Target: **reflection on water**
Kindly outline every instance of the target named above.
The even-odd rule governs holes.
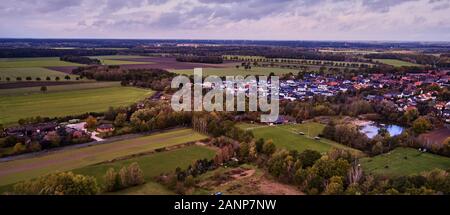
[[[400,134],[403,132],[404,128],[396,125],[385,125],[385,126],[374,124],[369,124],[362,126],[360,131],[365,134],[370,138],[372,138],[376,136],[381,128],[385,127],[390,135],[391,136],[395,136]]]

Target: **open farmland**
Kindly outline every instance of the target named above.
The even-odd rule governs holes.
[[[63,70],[66,68],[70,68],[70,70],[79,66],[83,66],[82,64],[78,64],[69,62],[61,61],[56,57],[44,57],[40,58],[6,58],[0,59],[0,82],[5,82],[7,78],[11,79],[8,81],[17,81],[16,77],[20,77],[25,82],[26,77],[30,77],[34,82],[38,77],[44,82],[49,76],[50,80],[49,81],[55,81],[55,78],[59,76],[60,80],[64,80],[64,78],[67,74],[51,68],[59,68]],[[75,80],[77,76],[71,75],[71,80]]]
[[[206,147],[194,145],[178,149],[141,156],[134,158],[96,165],[88,166],[74,170],[75,173],[86,175],[94,176],[100,184],[104,183],[104,175],[109,168],[113,168],[118,172],[122,166],[129,165],[134,162],[137,162],[143,171],[146,184],[128,189],[119,191],[120,194],[160,194],[173,193],[154,181],[154,178],[160,174],[174,171],[178,167],[184,169],[199,159],[212,159],[215,155],[215,151]]]
[[[50,81],[55,81],[55,78],[59,76],[60,80],[65,80],[65,77],[67,74],[62,73],[58,71],[52,70],[46,68],[34,67],[29,67],[25,68],[0,68],[0,81],[3,82],[8,81],[5,79],[10,78],[10,82],[17,81],[16,78],[19,77],[24,81],[25,81],[27,77],[31,77],[32,81],[36,81],[36,78],[40,78],[42,81],[46,81],[47,77],[48,77],[52,80]],[[74,75],[70,75],[71,79],[71,80],[75,80],[78,76]]]
[[[407,62],[408,61],[404,61],[393,59],[373,59],[373,61],[389,65],[396,67],[409,66],[421,66],[423,65]]]
[[[69,91],[78,90],[95,89],[111,87],[119,87],[121,86],[120,82],[96,82],[93,81],[84,83],[74,82],[70,82],[70,84],[60,82],[51,82],[39,84],[40,83],[30,82],[31,83],[35,83],[36,87],[21,87],[1,89],[0,92],[0,96],[11,96],[24,95],[37,94],[37,93],[41,94],[41,86],[47,86],[47,93],[51,93]],[[57,84],[61,83],[61,85],[51,85],[53,84]]]
[[[151,95],[153,91],[130,87],[119,87],[108,87],[96,89],[91,89],[73,90],[61,92],[34,94],[30,95],[8,96],[0,96],[0,124],[9,124],[16,123],[19,119],[23,118],[40,116],[43,117],[54,117],[81,114],[88,112],[101,112],[106,111],[108,107],[126,106]]]
[[[359,154],[363,153],[358,150],[348,147],[327,139],[316,140],[313,138],[322,132],[324,125],[317,123],[303,123],[305,124],[288,125],[272,126],[258,127],[250,129],[253,133],[256,138],[263,138],[266,140],[272,139],[275,145],[278,147],[284,148],[288,150],[296,150],[301,152],[307,149],[314,150],[321,152],[327,152],[333,148],[337,148],[349,150],[359,155]],[[299,132],[304,132],[306,135],[300,135]]]
[[[159,148],[168,147],[183,144],[188,142],[197,141],[205,138],[205,136],[195,132],[190,129],[177,129],[165,132],[142,137],[109,143],[100,144],[88,147],[69,149],[54,152],[41,156],[0,163],[0,185],[5,185],[15,183],[24,180],[34,178],[56,171],[66,171],[83,167],[111,160],[117,158],[146,152],[153,151]],[[157,165],[165,166],[177,160],[183,161],[181,156],[171,156],[173,161],[165,160]],[[179,163],[173,164],[178,165]]]
[[[44,57],[40,58],[6,58],[0,59],[0,68],[14,68],[35,67],[40,67],[59,66],[82,66],[82,64],[73,63],[59,60],[59,58],[55,57]]]
[[[445,170],[450,168],[450,158],[429,153],[422,153],[416,149],[408,148],[397,148],[392,151],[384,154],[373,157],[362,158],[360,161],[364,171],[371,174],[391,176],[400,176],[407,175],[418,174],[425,171],[430,171],[436,168],[439,168]]]
[[[128,56],[129,55],[113,55],[111,56],[92,56],[89,58],[94,58],[100,60],[101,64],[104,65],[118,65],[137,64],[152,64],[148,62],[131,61],[126,61],[121,59],[126,59],[131,58],[136,59],[145,58],[141,56],[136,56],[132,55]]]
[[[298,70],[291,69],[275,68],[256,67],[252,67],[252,68],[247,70],[241,67],[239,68],[233,67],[229,67],[227,68],[203,68],[203,75],[210,76],[208,75],[225,76],[233,76],[240,75],[244,76],[249,75],[263,75],[268,76],[272,71],[275,75],[279,75],[286,74],[291,72],[294,74],[298,73]],[[185,69],[183,70],[169,70],[172,72],[179,74],[189,75],[193,75],[193,69]]]

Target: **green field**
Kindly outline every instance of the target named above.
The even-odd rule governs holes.
[[[43,57],[41,58],[6,58],[0,59],[0,68],[14,68],[35,67],[42,67],[61,66],[82,66],[82,64],[73,63],[64,61],[60,61],[59,58],[55,57]]]
[[[7,77],[9,77],[11,82],[12,81],[16,81],[16,77],[21,77],[22,81],[26,81],[26,77],[31,77],[33,81],[35,81],[37,77],[41,78],[41,81],[46,81],[46,78],[49,77],[51,78],[51,81],[54,81],[56,77],[59,77],[61,81],[64,81],[67,74],[61,72],[39,67],[25,67],[23,68],[0,68],[0,82],[5,82]],[[74,79],[79,76],[76,75],[68,75],[72,78],[69,80],[76,80]]]
[[[39,116],[44,117],[54,117],[81,114],[88,112],[99,112],[106,111],[108,107],[116,107],[129,105],[150,95],[153,91],[130,87],[108,87],[108,88],[76,90],[62,92],[15,96],[0,96],[0,124],[11,124],[15,123],[22,118]]]
[[[51,86],[47,86],[47,93],[61,92],[68,91],[78,90],[95,89],[111,87],[119,87],[121,86],[120,82],[100,82],[90,81],[86,83],[79,83],[60,85]],[[24,95],[37,94],[35,93],[41,94],[42,92],[40,91],[41,87],[26,87],[22,88],[2,89],[0,91],[0,96],[11,96]]]
[[[381,175],[392,176],[396,176],[418,174],[425,171],[430,171],[436,168],[438,168],[446,170],[450,168],[450,158],[429,153],[424,153],[420,152],[416,149],[408,148],[396,148],[390,152],[380,155],[374,157],[370,157],[362,158],[360,161],[363,168],[366,173]]]
[[[0,82],[6,81],[6,78],[9,77],[11,81],[16,81],[16,77],[21,77],[22,81],[26,81],[26,77],[31,77],[34,82],[38,76],[43,81],[45,81],[47,77],[51,77],[51,81],[55,81],[55,78],[58,77],[62,80],[66,80],[64,78],[67,74],[61,72],[48,69],[43,67],[47,67],[76,66],[84,66],[81,64],[73,63],[69,62],[61,61],[56,57],[43,57],[39,58],[4,58],[0,59]],[[76,79],[77,75],[70,75],[72,81]]]
[[[389,65],[396,67],[409,66],[423,66],[423,65],[412,63],[404,61],[393,59],[373,59],[373,61]]]
[[[204,135],[197,133],[190,129],[177,129],[171,131],[155,134],[148,136],[92,146],[74,149],[69,149],[51,153],[41,156],[24,159],[20,159],[8,162],[4,162],[0,163],[0,185],[6,185],[18,182],[24,180],[38,177],[56,171],[66,171],[91,165],[121,157],[152,151],[159,148],[179,145],[188,142],[200,140],[206,138]],[[181,159],[181,156],[174,156],[173,160]],[[164,161],[167,165],[171,165],[169,161]],[[166,165],[161,162],[159,165]]]
[[[203,68],[203,75],[206,76],[212,75],[221,76],[233,76],[240,75],[244,76],[249,75],[264,75],[268,76],[272,71],[275,75],[279,75],[286,74],[291,72],[294,74],[298,73],[298,70],[290,69],[276,68],[256,67],[252,67],[252,69],[246,70],[244,68],[240,67],[239,69],[234,67],[229,67],[231,68]],[[193,69],[188,69],[184,70],[170,70],[168,71],[173,72],[179,74],[189,75],[193,75]]]
[[[194,146],[185,147],[171,151],[156,153],[153,154],[125,160],[97,165],[89,166],[74,170],[75,173],[86,175],[94,176],[100,184],[104,183],[104,175],[109,168],[113,168],[118,171],[119,171],[122,166],[129,165],[134,162],[138,163],[144,173],[144,177],[147,183],[143,185],[118,192],[121,194],[162,194],[171,193],[169,190],[165,189],[162,185],[158,184],[154,181],[154,177],[164,173],[172,172],[178,167],[184,169],[195,162],[196,160],[205,158],[212,159],[215,155],[215,151],[206,147]]]
[[[118,65],[137,64],[153,64],[150,62],[143,62],[129,61],[119,60],[119,59],[138,58],[145,58],[144,56],[126,55],[112,55],[108,56],[90,56],[90,58],[94,58],[100,60],[102,65]]]
[[[362,153],[358,150],[342,145],[330,140],[324,139],[316,140],[312,138],[316,136],[321,133],[325,125],[317,123],[305,123],[303,124],[272,126],[259,127],[250,129],[253,133],[256,138],[264,138],[265,140],[272,139],[275,145],[278,147],[284,148],[288,150],[296,150],[300,152],[307,149],[314,150],[321,152],[326,152],[333,148],[337,148],[349,150],[360,155]],[[306,135],[300,135],[299,132],[304,132]]]

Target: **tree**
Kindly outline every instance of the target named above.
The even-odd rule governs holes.
[[[137,162],[133,162],[128,168],[129,179],[128,184],[130,186],[134,186],[139,185],[145,183],[144,175],[143,172]]]
[[[121,179],[119,175],[113,168],[109,168],[106,173],[104,177],[105,183],[105,191],[110,192],[116,191],[121,189],[122,184]]]
[[[55,80],[58,81],[60,80],[60,77],[56,76],[58,77],[55,77]]]
[[[43,93],[47,92],[47,86],[41,86],[40,91]]]
[[[424,117],[420,117],[414,121],[412,126],[413,130],[416,134],[420,134],[425,132],[431,129],[432,127],[432,126],[429,120]]]
[[[195,181],[193,176],[191,175],[190,175],[186,177],[184,184],[186,187],[191,187],[195,185]]]
[[[331,177],[328,184],[325,189],[325,194],[332,195],[337,195],[342,194],[344,190],[343,186],[343,182],[342,177],[336,176],[332,176],[334,177]]]
[[[265,142],[263,146],[262,152],[267,155],[270,155],[274,153],[276,149],[276,147],[273,142],[272,140],[269,140]]]
[[[122,188],[128,187],[132,184],[129,182],[131,182],[130,175],[127,167],[125,166],[121,168],[119,172],[120,179],[122,184],[121,185]]]
[[[241,159],[246,160],[249,156],[250,151],[250,147],[248,143],[246,142],[244,142],[240,144],[240,149],[239,154],[241,158]]]
[[[48,75],[46,78],[47,81],[50,81],[51,79]]]
[[[86,120],[86,128],[90,129],[94,129],[96,127],[97,123],[97,119],[94,117],[90,115]]]
[[[67,75],[63,78],[66,80],[70,80],[72,78],[68,75]]]
[[[318,152],[313,150],[311,150],[308,149],[300,153],[298,158],[301,163],[303,168],[306,168],[314,165],[315,162],[323,156]]]
[[[263,151],[264,139],[261,138],[259,139],[255,142],[255,148],[257,152],[257,153],[261,153]]]
[[[126,166],[122,167],[119,173],[121,183],[121,187],[124,188],[132,186],[134,186],[142,184],[145,182],[143,173],[139,166],[135,161],[134,163],[127,167]]]
[[[99,192],[99,188],[96,181],[93,177],[75,174],[71,172],[59,172],[40,177],[36,179],[18,183],[19,184],[14,185],[13,190],[13,194],[36,195],[94,195]]]
[[[61,142],[61,138],[59,134],[55,131],[53,131],[48,133],[47,133],[44,138],[45,140],[50,142],[52,147],[58,147]]]
[[[127,118],[127,114],[125,113],[120,113],[115,117],[114,124],[115,126],[122,127],[125,123]]]

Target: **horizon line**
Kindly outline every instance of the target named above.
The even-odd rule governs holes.
[[[431,40],[360,40],[356,39],[340,40],[341,39],[333,40],[317,40],[303,39],[299,40],[285,39],[274,39],[270,40],[266,39],[197,39],[189,38],[191,39],[183,38],[121,38],[117,38],[85,37],[0,37],[0,39],[21,39],[46,40],[44,39],[53,40],[63,39],[68,40],[150,40],[148,41],[155,40],[171,40],[204,41],[256,41],[265,42],[265,41],[269,42],[273,41],[278,42],[340,42],[363,43],[449,43],[450,45],[450,41]]]

